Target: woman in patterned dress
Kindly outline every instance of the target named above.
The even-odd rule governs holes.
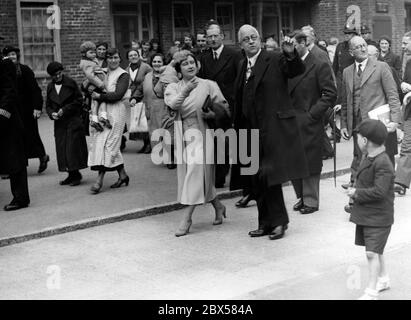
[[[188,233],[192,223],[192,215],[196,205],[211,202],[215,210],[215,216],[214,225],[222,224],[226,209],[217,197],[214,185],[215,173],[215,165],[211,164],[214,158],[214,145],[206,119],[212,118],[213,111],[204,112],[202,108],[209,97],[212,104],[219,104],[229,114],[228,105],[218,86],[214,81],[201,79],[196,77],[199,65],[193,53],[184,50],[185,57],[178,61],[175,66],[176,71],[182,74],[183,79],[177,83],[170,83],[165,90],[165,103],[171,108],[178,111],[175,124],[176,156],[178,160],[177,170],[178,180],[178,201],[189,206],[177,232],[175,236],[183,236]],[[210,143],[204,143],[203,137],[207,136]],[[197,139],[191,140],[193,132]]]
[[[107,50],[108,73],[106,83],[106,93],[99,94],[94,92],[91,98],[107,103],[107,111],[109,120],[112,125],[112,129],[104,128],[104,131],[98,132],[94,129],[90,127],[90,132],[91,142],[88,163],[92,170],[98,171],[98,176],[96,182],[91,188],[91,192],[95,194],[99,193],[103,185],[104,176],[107,171],[117,171],[119,175],[119,180],[110,188],[120,188],[124,183],[127,187],[129,183],[129,178],[124,168],[124,163],[120,148],[122,135],[126,121],[128,100],[130,98],[129,81],[129,76],[127,72],[120,67],[121,58],[118,50],[114,48]]]

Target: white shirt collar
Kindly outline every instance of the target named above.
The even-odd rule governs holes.
[[[261,51],[261,47],[260,49],[253,57],[249,58],[247,57],[248,62],[251,67],[253,67],[255,65],[256,61],[262,50]]]
[[[223,43],[217,50],[213,50],[213,57],[215,56],[214,52],[217,53],[217,58],[218,60],[224,47]]]
[[[303,61],[305,61],[305,60],[309,54],[310,52],[308,49],[306,53],[303,57],[301,57],[302,62]]]
[[[361,65],[361,70],[364,71],[368,61],[368,58],[366,59],[360,63],[356,61],[355,60],[356,70],[358,70],[358,66]]]

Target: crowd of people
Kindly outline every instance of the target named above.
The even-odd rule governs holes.
[[[141,139],[144,147],[138,152],[150,154],[159,143],[169,156],[168,169],[177,169],[179,203],[187,205],[186,213],[175,235],[179,237],[189,234],[194,210],[197,205],[211,203],[215,210],[214,225],[220,225],[226,217],[226,209],[217,196],[216,188],[223,188],[231,168],[230,190],[243,190],[243,197],[236,203],[236,207],[246,207],[251,200],[256,200],[258,209],[258,226],[248,234],[253,238],[268,235],[271,240],[282,239],[288,227],[289,219],[284,201],[282,184],[291,180],[297,199],[293,209],[305,215],[318,211],[320,206],[320,180],[325,150],[330,146],[325,128],[330,124],[334,129],[334,138],[354,139],[351,181],[342,187],[348,190],[349,202],[345,209],[357,225],[356,244],[365,245],[371,274],[368,288],[362,298],[372,299],[389,286],[382,255],[393,221],[394,192],[404,195],[411,181],[411,121],[409,104],[411,96],[411,32],[405,33],[402,44],[403,56],[396,56],[391,49],[391,40],[385,36],[377,42],[372,40],[367,25],[357,31],[353,25],[344,28],[345,40],[339,44],[337,37],[327,41],[319,39],[311,26],[305,26],[277,40],[274,36],[267,36],[263,41],[258,31],[252,25],[244,25],[237,31],[240,50],[224,45],[224,33],[216,21],[211,20],[195,37],[187,34],[182,41],[178,41],[164,54],[158,40],[132,42],[125,57],[121,57],[119,49],[109,48],[107,43],[84,42],[80,48],[80,68],[85,75],[81,87],[64,72],[64,65],[53,61],[46,67],[51,80],[47,88],[46,111],[54,126],[58,170],[69,174],[60,184],[74,186],[81,184],[81,170],[88,167],[97,172],[97,179],[90,189],[93,194],[101,192],[106,171],[118,171],[118,181],[110,188],[128,187],[130,180],[125,169],[122,151],[125,147],[126,123],[130,107],[135,108],[142,103],[148,123],[147,131],[130,133],[130,139]],[[32,70],[19,62],[19,48],[5,47],[0,67],[1,84],[0,109],[1,149],[6,153],[1,158],[0,172],[10,178],[13,200],[4,209],[9,211],[27,207],[30,201],[27,183],[27,159],[40,158],[39,174],[45,170],[49,159],[39,136],[37,122],[42,110],[42,98]],[[250,175],[241,174],[246,165],[239,163],[230,164],[228,147],[219,155],[218,139],[228,146],[224,132],[230,129],[247,131],[247,151],[252,148],[251,132],[258,129],[258,171]],[[206,145],[202,139],[189,143],[183,137],[192,128],[207,136],[210,129],[221,129],[212,145]],[[378,121],[370,118],[370,112],[388,105],[388,115]],[[394,183],[395,156],[398,152],[397,130],[401,127],[404,132]],[[170,139],[151,140],[153,134],[160,129],[168,132]],[[224,163],[212,164],[201,160],[218,157],[225,159]],[[334,122],[337,111],[341,116],[341,126],[337,128]],[[121,68],[122,59],[126,59],[128,68]],[[193,154],[198,161],[185,161]],[[87,148],[86,134],[90,134],[90,144]]]

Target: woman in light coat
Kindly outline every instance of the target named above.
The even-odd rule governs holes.
[[[229,114],[228,105],[217,84],[213,81],[201,79],[196,76],[200,66],[194,55],[188,51],[184,51],[183,56],[175,65],[176,71],[182,74],[182,80],[177,83],[170,83],[165,90],[165,104],[177,111],[177,120],[175,124],[176,136],[175,135],[178,182],[178,202],[189,206],[179,228],[175,235],[182,236],[188,233],[192,223],[192,215],[196,205],[211,202],[215,210],[215,216],[214,225],[222,224],[226,209],[217,197],[214,185],[215,174],[214,155],[214,143],[206,119],[213,119],[213,111],[204,112],[202,108],[209,97],[212,104],[219,104],[225,108]],[[198,138],[191,141],[193,135]],[[208,144],[203,140],[207,136]]]

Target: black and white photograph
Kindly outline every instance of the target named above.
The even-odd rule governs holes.
[[[148,319],[176,319],[225,316],[243,318],[260,315],[258,301],[313,300],[329,301],[382,300],[411,300],[411,44],[411,0],[103,0],[0,0],[0,300],[114,300],[151,301]]]

